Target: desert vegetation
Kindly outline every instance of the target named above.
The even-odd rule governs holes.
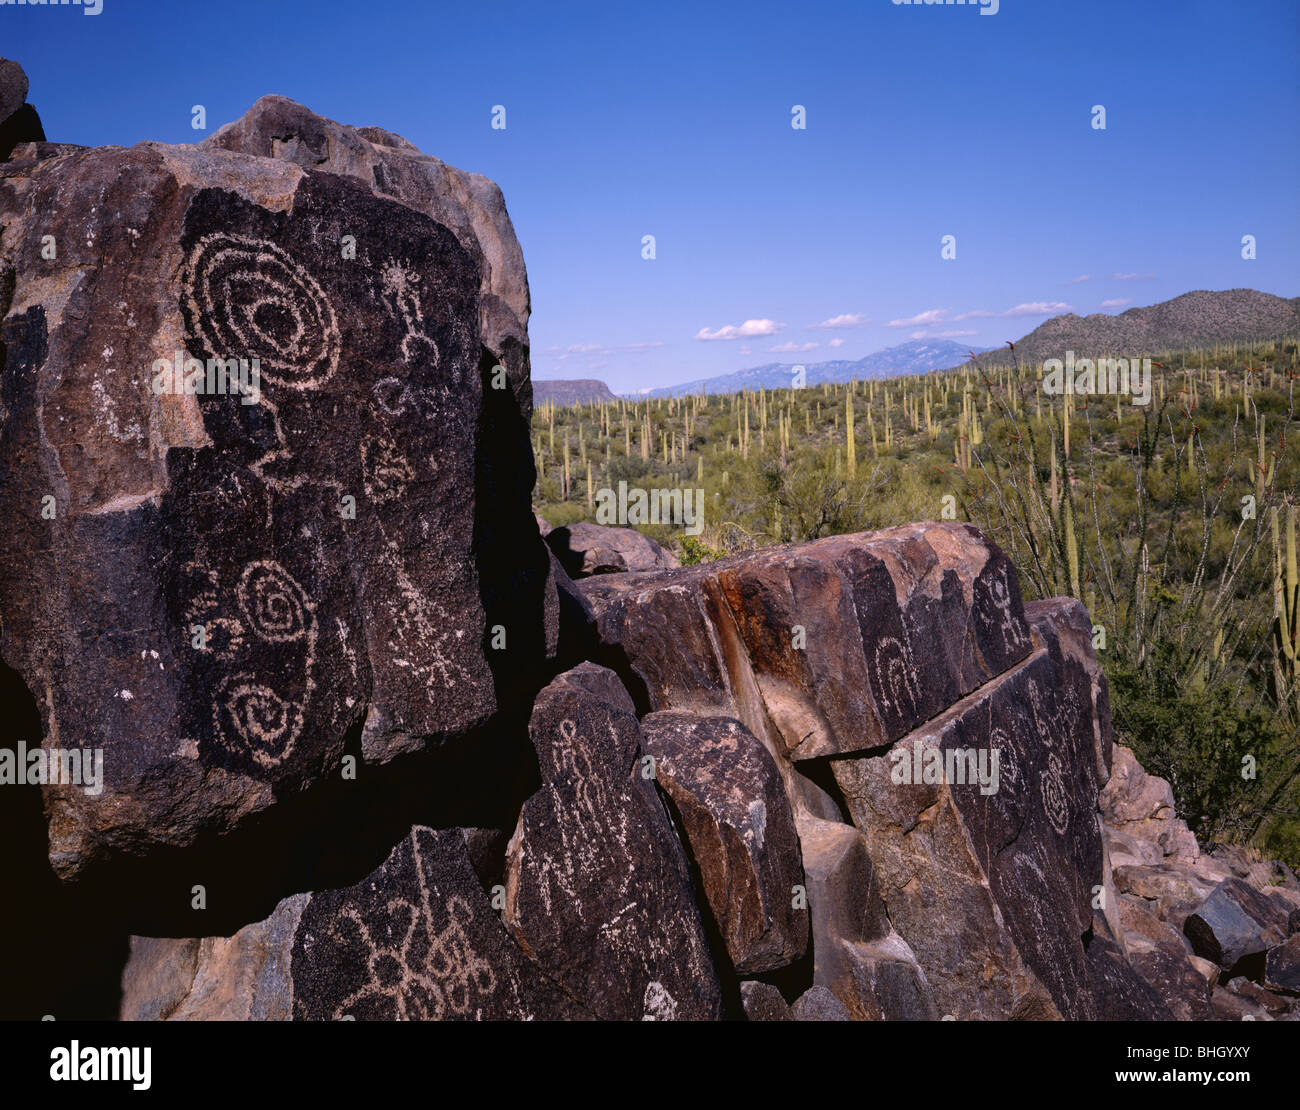
[[[1198,836],[1211,842],[1244,843],[1300,863],[1300,592],[1296,548],[1300,469],[1296,402],[1300,342],[1283,340],[1153,353],[1151,402],[1139,407],[1127,396],[1060,396],[1045,391],[1042,366],[1015,359],[910,377],[737,393],[538,407],[533,414],[537,512],[556,526],[596,517],[599,490],[618,486],[705,490],[706,528],[694,538],[667,524],[642,529],[690,563],[766,546],[943,517],[971,521],[991,534],[1016,562],[1027,597],[1076,596],[1092,613],[1096,651],[1110,680],[1116,727],[1150,770],[1171,780],[1179,807]]]

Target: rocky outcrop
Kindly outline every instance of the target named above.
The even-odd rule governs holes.
[[[633,529],[610,527],[582,522],[567,526],[548,530],[545,534],[546,541],[569,575],[575,580],[596,575],[675,568],[679,565],[677,558],[656,542]]]
[[[613,673],[587,662],[557,678],[536,699],[529,728],[541,770],[542,788],[525,802],[506,855],[504,921],[521,948],[595,1016],[608,1019],[706,1019],[720,1016],[720,996],[685,856],[643,757],[643,739],[630,698]]]
[[[932,522],[769,549],[688,568],[636,532],[581,525],[552,531],[531,513],[527,276],[499,191],[378,128],[348,128],[273,96],[200,145],[86,149],[28,140],[0,165],[0,486],[14,510],[0,548],[0,689],[20,691],[17,720],[48,767],[69,747],[101,750],[102,784],[45,781],[41,816],[28,789],[1,792],[0,818],[31,851],[48,834],[49,868],[14,889],[6,931],[66,938],[94,919],[99,965],[123,960],[117,1011],[127,1019],[440,1020],[702,1020],[1295,1019],[1300,881],[1241,850],[1205,854],[1175,811],[1172,792],[1112,736],[1108,691],[1082,605],[1066,598],[1024,604],[1008,557],[972,526]],[[0,64],[0,118],[22,112],[26,78]],[[50,1004],[35,983],[17,1017]]]
[[[0,161],[8,159],[19,144],[44,142],[45,136],[38,113],[34,107],[26,102],[29,82],[20,64],[0,57]]]
[[[498,190],[385,134],[370,139],[274,97],[197,148],[150,143],[9,161],[0,182],[3,257],[14,273],[4,309],[4,419],[0,423],[0,486],[20,509],[0,540],[1,651],[39,701],[47,744],[103,748],[103,795],[52,785],[47,792],[51,859],[61,875],[76,876],[98,862],[194,843],[340,774],[346,757],[375,764],[482,729],[499,710],[499,692],[555,653],[559,589],[529,508],[532,468],[527,442],[526,277]],[[518,390],[489,372],[498,359],[512,360]]]
[[[249,925],[228,939],[178,940],[135,940],[123,977],[123,1017],[127,1019],[224,1020],[515,1020],[589,1017],[530,961],[510,939],[471,865],[465,831],[415,827],[377,870],[352,887],[285,899],[267,920]]]
[[[653,758],[652,770],[678,817],[715,926],[725,944],[728,958],[737,973],[752,974],[786,966],[804,954],[807,942],[808,914],[797,906],[797,889],[803,882],[799,836],[777,767],[765,748],[738,720],[667,711],[646,716],[642,722],[644,751]]]

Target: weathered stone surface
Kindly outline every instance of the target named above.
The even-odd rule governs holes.
[[[641,735],[631,700],[613,672],[587,662],[559,676],[538,695],[529,727],[542,778],[542,788],[525,803],[507,853],[505,920],[512,934],[546,973],[598,1017],[609,1019],[708,1019],[721,1015],[720,992],[682,847],[652,780],[643,774]]]
[[[777,988],[768,983],[747,980],[740,983],[741,999],[746,1021],[789,1021],[794,1020],[789,1006]]]
[[[1226,985],[1228,990],[1238,996],[1255,1002],[1272,1015],[1276,1016],[1288,1013],[1292,1005],[1291,1000],[1276,993],[1243,976],[1238,976],[1228,981]]]
[[[1274,1020],[1266,1009],[1253,1000],[1236,994],[1222,986],[1215,986],[1212,995],[1212,1006],[1216,1019],[1223,1021],[1262,1020]]]
[[[150,143],[42,157],[0,175],[0,219],[15,283],[1,333],[0,486],[17,509],[0,542],[0,650],[40,702],[46,744],[104,748],[105,791],[93,798],[77,787],[47,786],[51,857],[62,876],[79,874],[96,859],[189,844],[336,773],[349,734],[373,763],[474,730],[498,709],[494,684],[537,665],[554,650],[545,640],[549,555],[530,523],[527,431],[510,392],[483,389],[482,261],[443,225],[345,175],[311,171],[289,161],[232,152],[228,142],[181,148]],[[172,360],[259,359],[259,391],[156,392],[158,359]],[[487,185],[466,191],[459,225],[506,238]],[[488,650],[488,629],[500,624],[511,634],[507,651]],[[449,186],[439,211],[448,218],[463,183]],[[56,236],[57,259],[40,257],[43,233]],[[416,165],[437,163],[404,149],[382,148]],[[500,296],[526,297],[499,273]],[[461,180],[440,162],[428,172]]]
[[[792,1018],[796,1021],[848,1021],[852,1020],[842,1002],[828,989],[816,984],[799,997],[791,1007]]]
[[[644,752],[654,757],[656,780],[670,798],[684,831],[687,849],[696,866],[710,912],[736,972],[750,975],[784,966],[804,954],[808,933],[808,911],[793,908],[793,889],[804,882],[794,818],[775,763],[763,745],[740,722],[730,718],[702,717],[683,711],[666,711],[649,715],[641,721]]]
[[[1219,983],[1221,969],[1216,964],[1199,956],[1188,955],[1187,960],[1207,982],[1211,989]]]
[[[29,86],[27,77],[20,64],[11,60],[0,58],[0,122],[15,112],[25,103]]]
[[[28,90],[28,80],[22,68],[17,62],[0,58],[0,161],[8,160],[18,144],[43,141],[45,137],[37,111],[30,105],[25,103]]]
[[[1152,866],[1126,865],[1116,867],[1113,874],[1117,891],[1145,900],[1160,919],[1180,927],[1185,919],[1214,889],[1214,885],[1197,877],[1193,872],[1177,864],[1160,863]]]
[[[1266,956],[1264,982],[1270,990],[1300,995],[1300,934],[1290,936],[1287,941],[1270,949]]]
[[[520,952],[497,917],[471,865],[465,831],[416,827],[398,844],[379,868],[353,887],[288,897],[266,920],[248,925],[231,937],[194,940],[135,939],[123,980],[123,1019],[223,1020],[483,1020],[584,1017],[583,1008],[561,992]]]
[[[1190,956],[1192,951],[1190,943],[1183,933],[1159,917],[1144,900],[1133,896],[1119,896],[1118,907],[1122,933],[1127,949],[1130,937],[1144,940],[1153,944],[1171,944]]]
[[[1182,944],[1175,941],[1152,942],[1145,939],[1130,938],[1127,948],[1127,957],[1131,966],[1147,982],[1177,1020],[1210,1020],[1213,1015],[1211,1004],[1211,984],[1191,962],[1191,958]]]
[[[1260,957],[1271,947],[1282,943],[1286,936],[1286,917],[1265,897],[1241,879],[1230,878],[1223,881],[1185,921],[1184,930],[1197,954],[1216,963],[1226,971],[1231,971],[1247,958]]]
[[[813,925],[815,957],[829,956],[840,940],[870,940],[888,935],[890,925],[865,838],[859,830],[850,825],[800,815],[798,829]],[[833,974],[817,979],[833,991]]]
[[[1145,862],[1156,863],[1168,858],[1177,863],[1190,864],[1197,861],[1200,853],[1195,837],[1175,813],[1172,789],[1166,780],[1146,773],[1131,750],[1121,745],[1115,745],[1110,777],[1100,793],[1098,804],[1107,826],[1132,838],[1147,850]]]
[[[17,147],[22,144],[43,142],[46,137],[38,113],[32,105],[24,104],[0,123],[0,162],[9,159]]]
[[[1148,984],[1131,966],[1118,944],[1102,935],[1094,935],[1086,946],[1085,957],[1094,1018],[1104,1021],[1167,1021],[1173,1018],[1172,1013]]]
[[[677,558],[654,540],[633,529],[611,527],[583,522],[549,530],[545,534],[546,541],[573,579],[613,573],[640,572],[675,568],[679,566]]]
[[[310,895],[297,895],[281,902],[267,919],[247,925],[232,936],[177,939],[132,937],[131,955],[123,972],[122,1020],[291,1020],[293,993],[289,967],[293,938]]]
[[[1002,552],[969,525],[918,524],[862,535],[835,537],[796,547],[779,547],[668,573],[590,578],[580,585],[596,611],[599,632],[610,662],[640,687],[648,709],[709,709],[739,718],[762,740],[775,733],[783,753],[796,760],[869,749],[892,741],[1026,656],[1032,647],[1014,572]]]
[[[481,175],[466,173],[421,152],[404,138],[377,127],[353,128],[325,118],[283,96],[266,96],[258,100],[243,117],[219,129],[199,146],[288,161],[306,169],[355,177],[378,196],[390,197],[448,227],[473,258],[481,280],[480,324],[485,346],[505,361],[517,393],[521,385],[527,392],[521,403],[526,415],[531,409],[531,389],[528,384],[527,339],[530,300],[524,260],[499,187]]]
[[[1035,646],[1047,648],[1055,657],[1066,658],[1083,669],[1088,676],[1092,705],[1093,736],[1097,781],[1104,784],[1110,779],[1112,771],[1114,740],[1111,718],[1108,682],[1097,660],[1093,645],[1092,623],[1085,607],[1075,599],[1066,597],[1043,600],[1026,603],[1025,612]]]
[[[898,742],[886,755],[832,762],[856,825],[866,834],[891,922],[914,949],[940,1010],[958,1018],[1032,1016],[1091,1017],[1094,1013],[1082,937],[1092,926],[1092,887],[1100,883],[1102,850],[1095,810],[1097,791],[1094,714],[1090,677],[1079,661],[1044,648]],[[941,776],[924,770],[947,765],[947,753],[970,753]],[[976,781],[969,763],[984,754],[985,786]],[[994,751],[998,753],[996,784],[991,775]]]
[[[814,984],[824,986],[837,997],[852,1020],[927,1020],[937,1016],[930,988],[909,946],[890,926],[863,834],[850,825],[801,815],[798,826],[804,861],[813,936]]]

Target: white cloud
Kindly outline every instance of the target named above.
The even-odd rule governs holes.
[[[1122,281],[1147,280],[1154,280],[1157,276],[1153,273],[1140,274],[1138,273],[1116,273],[1111,276],[1111,280]]]
[[[975,329],[952,329],[936,333],[938,337],[949,338],[969,337],[979,334]]]
[[[870,322],[863,314],[841,314],[830,318],[819,323],[811,324],[807,326],[810,330],[837,330],[864,327]]]
[[[1118,299],[1111,299],[1102,301],[1100,305],[1100,309],[1116,309],[1125,307],[1133,303],[1131,299],[1120,298]]]
[[[665,346],[664,341],[653,341],[623,345],[617,349],[621,351],[635,353],[639,353]]]
[[[1072,306],[1063,302],[1030,302],[1020,304],[1008,310],[996,313],[985,310],[975,310],[953,317],[953,322],[971,319],[1011,318],[1050,315],[1071,311]]]
[[[765,318],[747,320],[741,325],[726,325],[711,332],[707,327],[702,328],[694,337],[698,340],[732,340],[775,335],[787,325]]]
[[[943,321],[950,310],[946,308],[927,310],[909,318],[891,321],[884,326],[892,328],[925,326]]]
[[[832,348],[837,348],[843,345],[847,341],[841,337],[836,337],[829,340],[828,346]]]
[[[1072,311],[1072,306],[1063,302],[1032,302],[1020,304],[1000,315],[1006,318],[1045,315],[1052,315]]]
[[[801,344],[797,344],[792,341],[789,341],[767,349],[771,352],[780,353],[789,353],[810,351],[817,348],[820,344],[816,342],[810,342]]]
[[[1075,285],[1087,282],[1091,280],[1091,275],[1085,274],[1063,283],[1066,285]]]
[[[563,347],[554,347],[546,348],[544,353],[551,356],[557,361],[563,361],[576,354],[589,354],[608,353],[608,348],[600,344],[594,343],[579,343]]]

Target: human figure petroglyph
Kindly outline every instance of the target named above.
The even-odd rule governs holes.
[[[402,358],[408,362],[421,353],[436,367],[441,360],[437,343],[423,331],[424,317],[419,290],[420,276],[415,271],[397,260],[390,260],[382,269],[382,284],[386,297],[401,315],[406,330],[401,342]]]
[[[908,645],[897,637],[883,636],[877,641],[873,654],[873,678],[883,708],[901,717],[907,717],[915,713],[920,700],[920,693],[915,667]]]

